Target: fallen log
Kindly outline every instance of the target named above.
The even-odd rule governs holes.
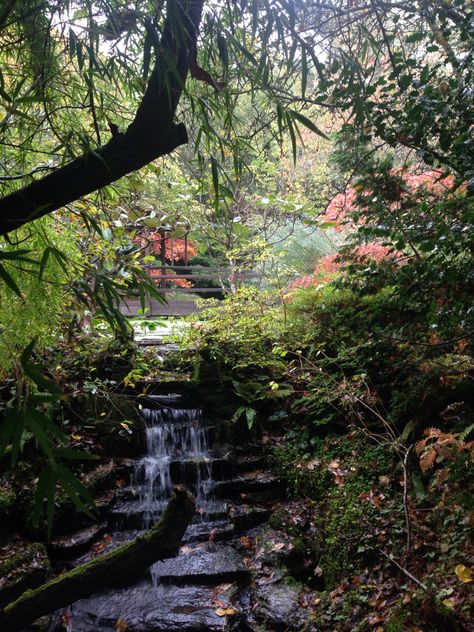
[[[102,556],[65,573],[33,590],[27,590],[16,600],[0,610],[0,631],[18,632],[40,617],[112,585],[132,579],[145,571],[150,565],[159,560],[175,556],[178,552],[183,535],[194,514],[195,504],[192,496],[183,486],[176,486],[175,492],[158,523],[152,528],[129,543],[121,546]]]

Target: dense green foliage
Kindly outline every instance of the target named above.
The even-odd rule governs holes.
[[[311,518],[309,536],[284,510],[271,520],[298,541],[325,576],[324,610],[316,618],[318,629],[345,630],[369,606],[363,590],[381,556],[393,556],[423,579],[408,602],[391,586],[397,604],[387,619],[387,630],[404,630],[410,621],[444,632],[452,610],[463,626],[467,601],[464,588],[442,584],[454,566],[469,563],[469,550],[462,534],[470,504],[474,359],[474,192],[472,82],[474,46],[473,9],[465,0],[361,3],[239,0],[225,4],[208,2],[198,27],[196,57],[170,118],[185,122],[190,145],[122,179],[35,222],[30,221],[0,242],[0,453],[2,470],[10,470],[2,500],[7,514],[11,508],[10,478],[18,489],[37,477],[37,493],[24,493],[20,504],[32,531],[45,508],[50,532],[53,514],[70,502],[90,516],[94,510],[84,446],[94,445],[102,454],[136,437],[126,396],[134,389],[146,391],[147,379],[167,379],[176,366],[197,384],[210,383],[228,391],[231,421],[255,438],[263,432],[278,435],[269,455],[295,503],[302,502]],[[150,77],[170,90],[176,78],[175,61],[159,55],[170,28],[179,44],[188,32],[174,12],[200,3],[171,0],[166,4],[137,0],[125,8],[121,2],[17,0],[0,9],[0,184],[3,196],[23,192],[79,155],[98,156],[109,136],[118,143],[142,106]],[[198,264],[229,265],[233,273],[251,267],[261,274],[255,282],[238,289],[226,279],[221,285],[224,300],[210,301],[179,330],[180,353],[164,358],[136,352],[129,320],[119,311],[122,297],[160,297],[145,273],[140,229],[166,229],[178,239],[190,235]],[[381,623],[367,617],[360,630]],[[411,620],[418,604],[424,614]],[[337,599],[349,593],[340,609]]]

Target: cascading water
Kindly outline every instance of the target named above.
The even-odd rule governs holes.
[[[173,482],[184,481],[194,489],[197,507],[203,506],[209,498],[212,490],[211,456],[208,441],[207,430],[204,424],[201,409],[184,409],[164,407],[155,409],[143,409],[142,413],[146,427],[146,439],[147,453],[137,464],[134,479],[143,483],[138,487],[141,502],[143,506],[143,527],[148,528],[158,517],[172,492]]]
[[[148,572],[125,586],[112,587],[74,603],[68,615],[72,617],[74,632],[115,632],[120,622],[137,632],[224,632],[230,629],[250,629],[245,626],[236,628],[238,613],[248,610],[249,572],[239,551],[231,543],[237,535],[258,524],[267,517],[267,509],[256,508],[248,513],[249,495],[262,487],[254,475],[252,462],[243,461],[237,470],[221,447],[211,451],[208,438],[218,427],[206,425],[201,409],[180,407],[180,396],[148,396],[152,401],[150,407],[141,409],[146,431],[146,455],[135,462],[131,486],[119,486],[116,503],[110,507],[108,544],[111,548],[129,541],[158,521],[176,483],[182,483],[192,491],[196,498],[196,513],[183,538],[183,545],[178,556],[152,563]],[[55,620],[51,631],[58,632],[64,627]],[[232,624],[219,611],[223,609],[235,620]]]

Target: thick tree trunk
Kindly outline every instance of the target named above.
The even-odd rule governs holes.
[[[190,61],[195,53],[197,37],[204,0],[168,0],[167,16],[161,40],[156,42],[155,50],[156,60],[148,85],[135,117],[125,133],[117,133],[106,145],[86,154],[37,181],[32,183],[0,200],[0,235],[4,235],[35,219],[43,216],[111,183],[127,174],[140,168],[161,156],[171,153],[176,147],[187,142],[187,133],[183,124],[174,125],[173,120],[189,69]],[[148,23],[149,30],[154,28]]]
[[[132,579],[145,571],[150,565],[159,560],[175,556],[178,552],[183,535],[194,514],[195,506],[193,496],[181,486],[176,486],[174,495],[167,506],[161,519],[154,527],[131,542],[115,549],[109,553],[63,574],[34,590],[28,590],[15,601],[7,605],[0,613],[0,630],[7,632],[18,632],[40,617],[62,607],[89,596],[105,587]]]

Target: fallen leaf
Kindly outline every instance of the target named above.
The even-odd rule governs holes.
[[[373,614],[368,617],[368,623],[372,626],[374,626],[384,621],[384,617],[380,614]]]
[[[443,605],[450,609],[453,609],[455,604],[454,605],[454,600],[451,598],[447,598],[442,601]]]
[[[130,629],[126,621],[122,619],[119,618],[116,623],[115,628],[116,632],[126,632]]]
[[[474,579],[474,575],[473,570],[463,564],[460,564],[455,567],[455,572],[459,580],[464,583],[471,583]]]
[[[244,548],[249,549],[254,547],[255,546],[255,542],[254,542],[247,536],[243,536],[240,538],[241,544],[242,544]]]
[[[234,616],[239,613],[238,612],[235,608],[231,607],[226,607],[228,608],[217,608],[215,611],[216,614],[221,617],[228,616]]]

